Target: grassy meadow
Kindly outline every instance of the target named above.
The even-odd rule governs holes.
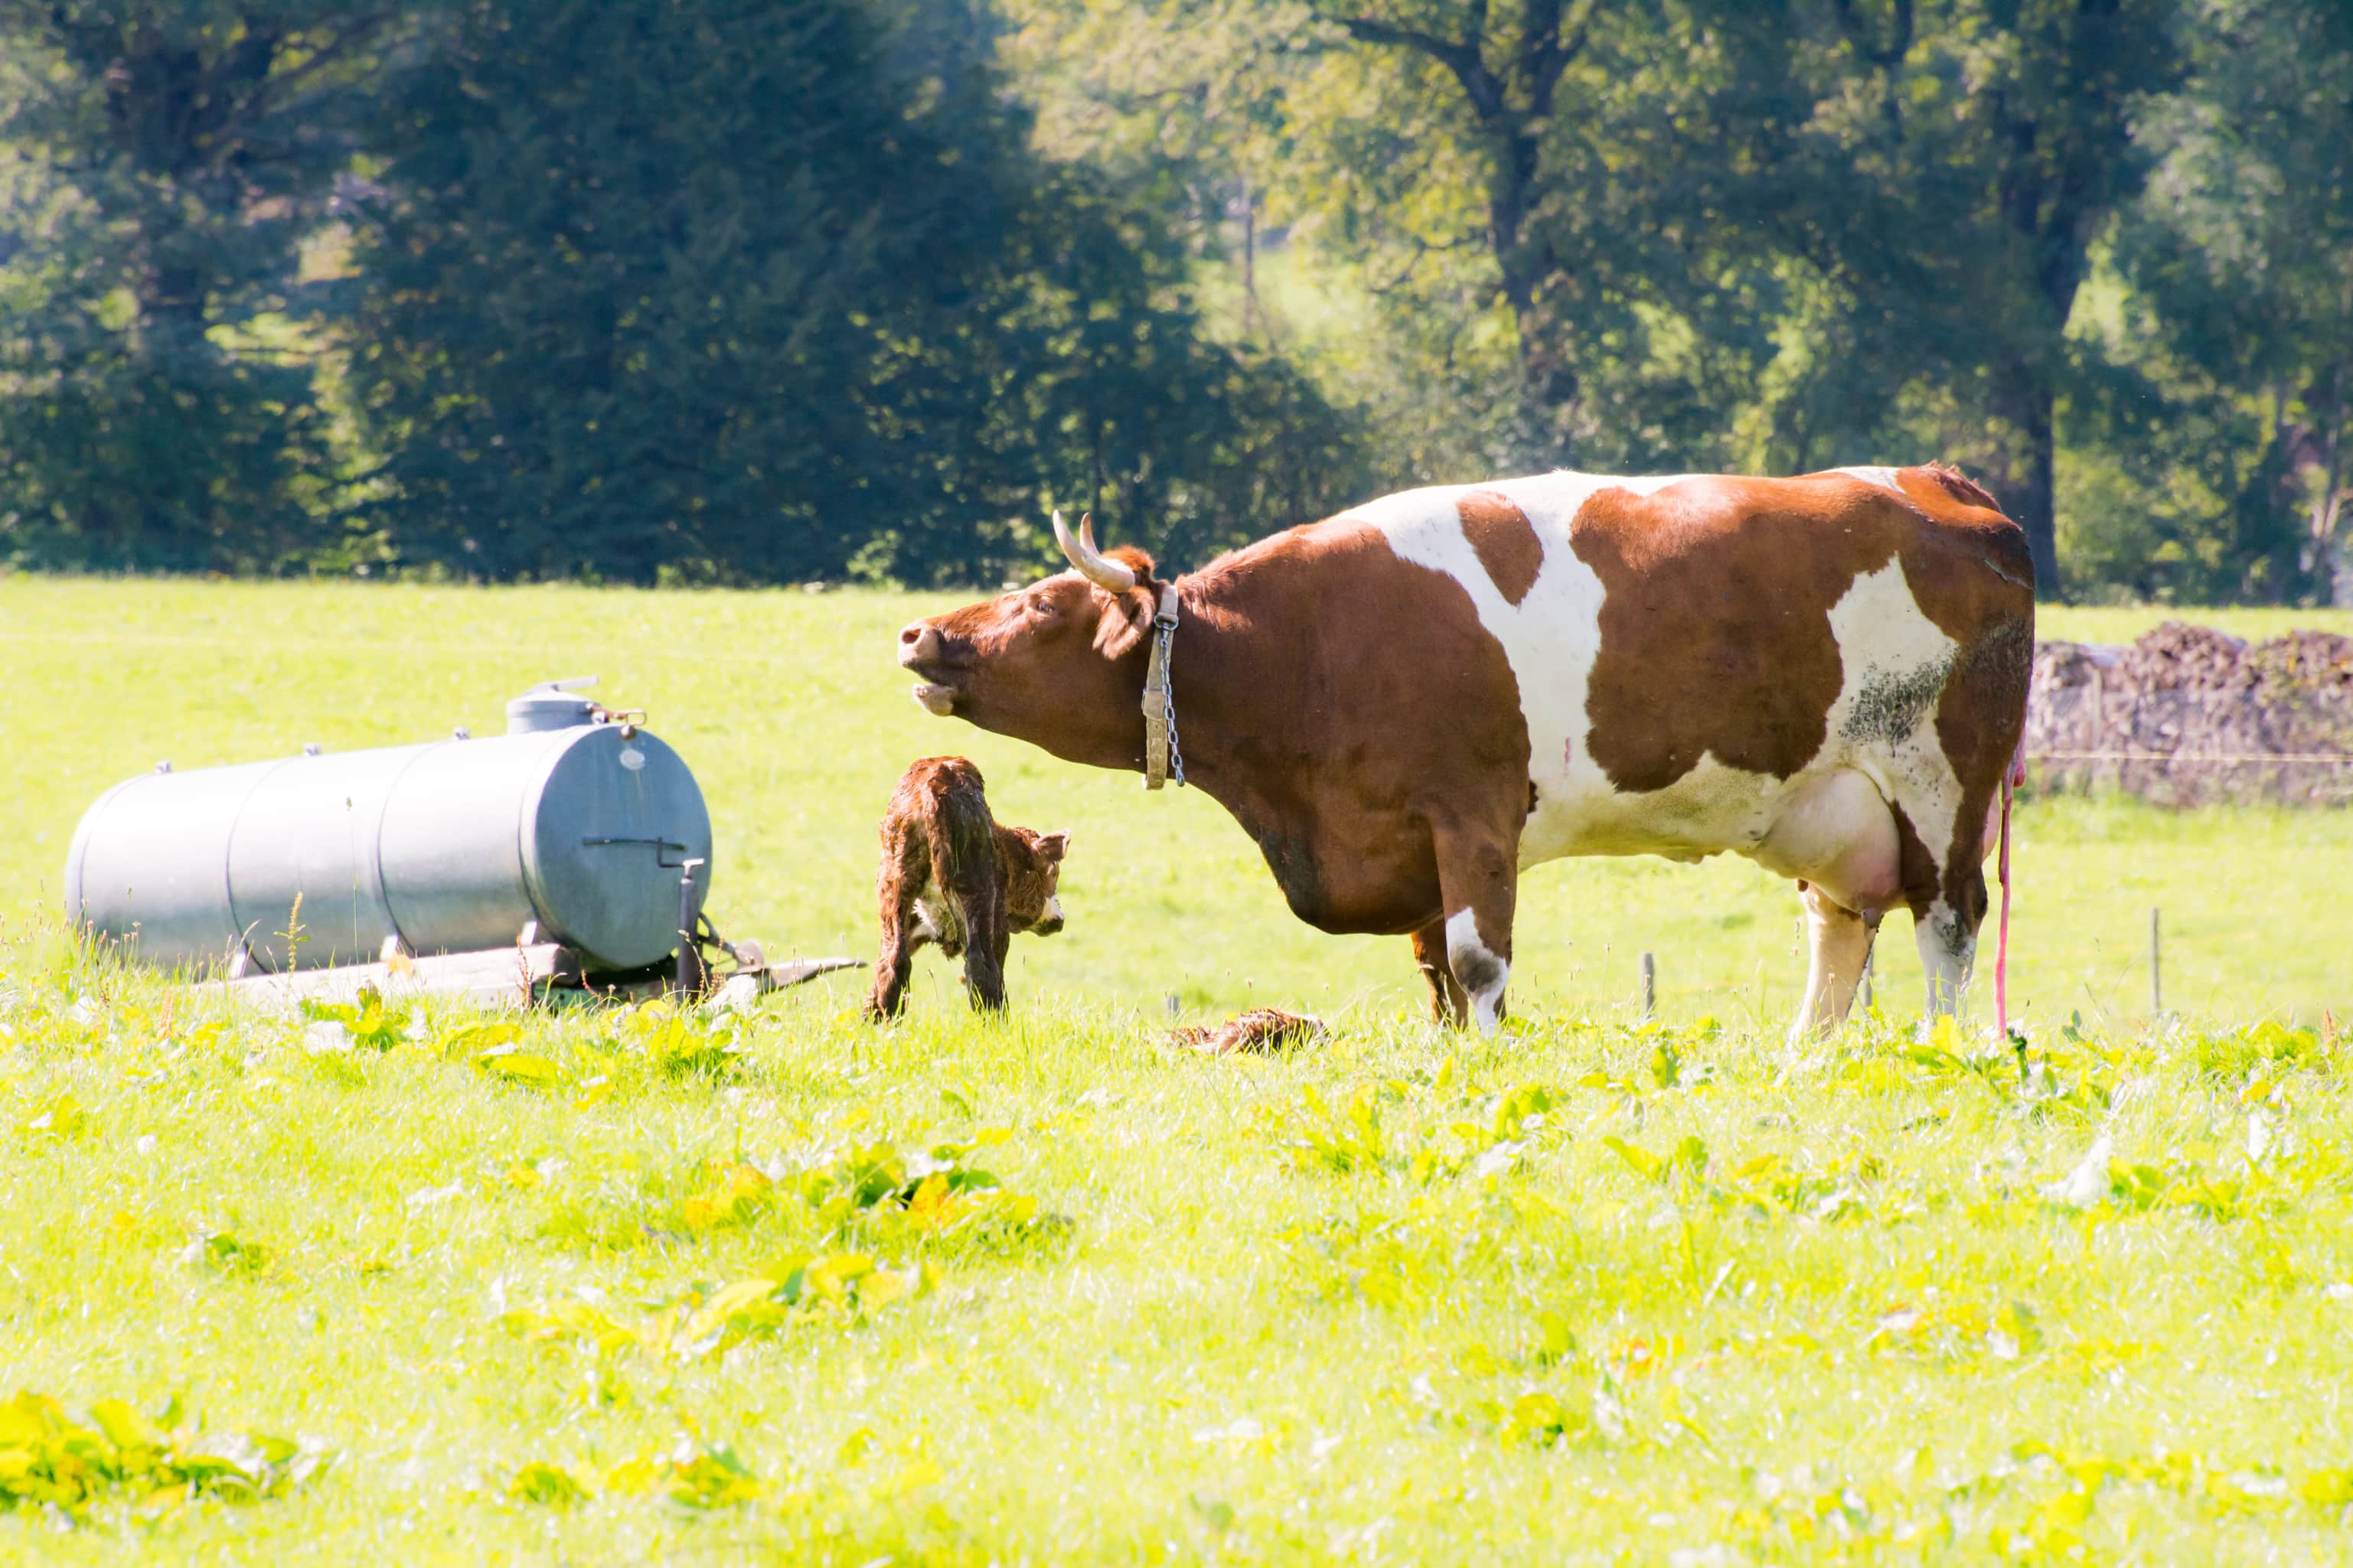
[[[2337,1021],[2353,1013],[2353,814],[2157,810],[2100,798],[2032,802],[2019,819],[2010,986],[2034,1048],[2025,1064],[1968,1030],[1913,1038],[1919,968],[1900,915],[1880,950],[1880,1016],[1801,1054],[1779,1043],[1803,974],[1793,894],[1746,863],[1582,862],[1540,868],[1523,890],[1510,1029],[1489,1042],[1429,1027],[1402,939],[1327,939],[1293,922],[1246,838],[1207,800],[1066,765],[917,710],[892,661],[891,631],[942,596],[0,580],[0,702],[10,832],[0,842],[0,1121],[20,1175],[1,1199],[0,1558],[830,1563],[2353,1560],[2353,1106]],[[871,954],[874,816],[908,759],[957,750],[981,763],[1003,818],[1073,831],[1063,934],[1013,944],[1010,1018],[974,1022],[935,953],[922,960],[911,1018],[879,1034],[855,1023],[855,973],[768,998],[747,1018],[576,1008],[514,1024],[438,1005],[313,1021],[222,1009],[81,952],[58,929],[58,876],[77,816],[105,786],[168,757],[178,768],[497,730],[503,699],[538,679],[595,672],[694,766],[715,819],[717,921],[780,952]],[[1331,1039],[1269,1060],[1203,1061],[1164,1043],[1167,995],[1192,1019],[1270,1003],[1324,1016]],[[2049,611],[2044,635],[2127,639],[2159,614]],[[2168,1016],[2147,1016],[2149,908],[2164,910]],[[2249,636],[2353,617],[2221,612],[2198,617]],[[1636,955],[1660,963],[1660,1019],[1634,1016]]]

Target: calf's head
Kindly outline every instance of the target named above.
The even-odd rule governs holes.
[[[899,662],[919,679],[912,695],[932,714],[962,718],[980,727],[1031,742],[1067,761],[1126,769],[1141,765],[1144,738],[1138,701],[1158,584],[1150,555],[1132,547],[1099,552],[1087,517],[1074,538],[1057,511],[1053,527],[1073,569],[987,601],[910,624],[899,635]]]
[[[1065,919],[1058,898],[1059,870],[1068,845],[1067,832],[1041,834],[1027,828],[999,825],[997,830],[999,868],[1002,875],[1008,920],[1012,931],[1050,935],[1062,930]]]

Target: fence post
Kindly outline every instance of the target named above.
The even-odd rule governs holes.
[[[2095,664],[2091,671],[2088,735],[2084,749],[2091,759],[2085,766],[2084,793],[2087,795],[2094,792],[2098,785],[2099,754],[2104,749],[2104,684],[2100,668]]]
[[[2149,967],[2150,1007],[2152,1015],[2162,1015],[2160,917],[2159,910],[2153,906],[2149,912]]]
[[[1875,954],[1875,950],[1867,950],[1859,979],[1856,1001],[1866,1014],[1872,1008],[1873,996],[1873,969]]]
[[[1655,1008],[1655,963],[1653,954],[1644,951],[1640,957],[1641,1003],[1641,1017],[1645,1024],[1653,1018]]]

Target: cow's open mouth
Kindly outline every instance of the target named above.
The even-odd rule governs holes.
[[[962,674],[943,657],[936,634],[924,627],[920,637],[902,637],[899,660],[902,668],[918,679],[910,695],[931,714],[944,717],[952,715],[957,692],[953,683]]]

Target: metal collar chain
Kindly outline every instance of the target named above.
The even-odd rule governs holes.
[[[1174,701],[1172,648],[1175,622],[1173,617],[1161,626],[1158,633],[1164,670],[1164,706],[1166,717],[1170,774],[1181,787],[1187,783],[1183,763]]]
[[[1154,623],[1155,636],[1142,701],[1146,733],[1145,789],[1157,791],[1172,775],[1180,785],[1186,783],[1175,710],[1171,673],[1173,634],[1178,623],[1178,599],[1174,584],[1162,585]]]

